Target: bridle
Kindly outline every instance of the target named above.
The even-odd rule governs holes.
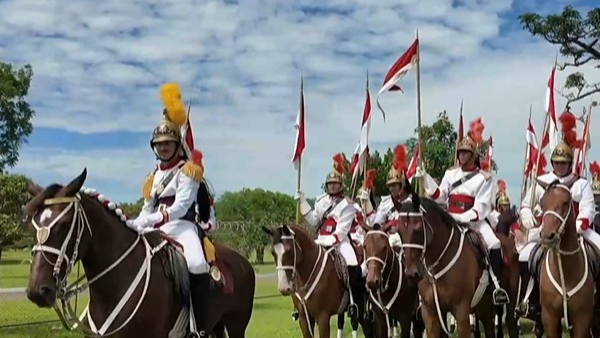
[[[559,227],[557,231],[557,240],[559,244],[566,227],[567,222],[573,211],[573,200],[570,188],[568,186],[558,183],[560,184],[554,184],[549,186],[548,189],[555,188],[559,188],[567,191],[569,197],[568,208],[566,213],[564,216],[554,210],[547,210],[543,212],[542,219],[542,226],[545,222],[546,216],[553,216],[557,218],[561,222]],[[576,253],[581,249],[578,245],[578,248],[573,251],[564,251],[557,249],[561,255],[572,255]]]
[[[133,318],[139,309],[148,289],[151,273],[151,261],[155,253],[164,248],[168,243],[165,239],[155,247],[151,247],[147,240],[142,234],[138,235],[130,247],[113,263],[97,275],[80,285],[87,276],[82,276],[67,287],[67,278],[77,261],[82,237],[86,228],[92,238],[93,234],[85,211],[81,204],[81,196],[79,192],[74,197],[62,197],[48,198],[43,201],[43,206],[68,205],[46,226],[41,226],[34,220],[37,213],[33,215],[31,222],[36,231],[37,242],[31,253],[40,252],[46,261],[53,266],[53,275],[57,291],[56,298],[61,301],[61,308],[57,301],[52,305],[64,327],[71,331],[79,327],[84,332],[85,336],[98,337],[104,337],[112,335],[124,328]],[[71,303],[71,299],[84,291],[115,268],[130,254],[140,241],[144,243],[146,254],[144,261],[135,278],[127,290],[101,327],[97,329],[89,312],[89,303],[81,316],[77,315]],[[68,214],[73,208],[73,218],[67,234],[59,249],[44,244],[49,238],[53,227],[64,217]],[[145,283],[139,300],[129,317],[117,328],[111,332],[106,333],[117,317],[125,306],[140,283],[145,274]],[[75,232],[75,240],[72,257],[69,257],[66,251]],[[58,256],[54,264],[46,257],[45,253],[49,253]],[[60,271],[64,261],[67,265],[64,276],[60,278]],[[83,318],[88,315],[89,329],[82,322]],[[94,191],[90,189],[82,189],[85,193]]]

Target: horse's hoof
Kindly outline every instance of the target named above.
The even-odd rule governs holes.
[[[349,317],[353,319],[357,319],[358,317],[358,308],[356,304],[351,304],[348,308],[348,313]]]
[[[291,316],[293,321],[298,321],[299,319],[299,313],[297,311],[293,311],[295,312],[292,312]]]

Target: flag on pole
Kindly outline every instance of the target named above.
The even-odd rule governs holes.
[[[420,150],[419,146],[417,146],[414,152],[410,162],[408,166],[407,173],[406,175],[409,180],[411,180],[415,173],[418,165],[419,164]]]
[[[545,109],[548,116],[548,129],[544,131],[543,139],[542,141],[541,148],[542,152],[548,145],[552,151],[558,144],[558,131],[556,115],[555,106],[554,93],[555,73],[556,67],[556,63],[552,69],[549,79],[547,83],[546,96]]]
[[[185,124],[181,127],[182,137],[184,141],[182,145],[185,153],[188,159],[192,159],[193,155],[194,148],[194,144],[193,129],[192,129],[190,116],[191,112],[191,100],[188,105],[187,117]]]
[[[416,65],[419,52],[419,41],[417,37],[411,46],[397,60],[388,71],[384,79],[383,84],[377,95],[377,106],[381,111],[385,122],[385,113],[379,102],[379,98],[385,91],[399,91],[403,92],[401,88],[397,83],[406,73]]]
[[[300,162],[303,152],[305,148],[305,110],[303,88],[303,77],[301,77],[300,103],[300,104],[295,125],[296,131],[296,137],[293,155],[292,161],[296,170],[300,169],[299,168]]]
[[[368,154],[368,140],[371,123],[371,102],[369,90],[369,84],[368,73],[367,71],[366,90],[366,96],[363,110],[363,114],[361,124],[361,130],[360,139],[358,144],[354,152],[351,165],[351,169],[350,173],[354,180],[358,174],[364,169],[367,164]]]
[[[525,176],[528,176],[535,166],[538,159],[539,149],[537,141],[536,133],[533,125],[530,118],[526,132],[526,142],[528,146],[527,149],[528,154],[526,159],[527,163],[525,172]],[[546,166],[545,159],[542,162],[541,158],[538,168],[538,173],[544,171]],[[543,153],[541,156],[543,157]]]

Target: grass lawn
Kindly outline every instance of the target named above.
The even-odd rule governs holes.
[[[0,288],[10,288],[25,287],[27,286],[30,267],[31,252],[28,249],[23,251],[4,251],[2,254],[2,261],[0,261]],[[254,266],[257,274],[274,273],[275,271],[275,267],[272,256],[267,249],[264,258],[264,264],[256,265]],[[77,278],[77,270],[76,267],[68,280],[73,281]],[[252,256],[250,261],[256,261]],[[2,297],[0,294],[0,302],[2,302]],[[79,272],[83,275],[83,269]]]

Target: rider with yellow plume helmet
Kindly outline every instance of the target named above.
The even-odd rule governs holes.
[[[493,205],[493,182],[492,175],[485,171],[481,170],[479,156],[479,148],[483,143],[483,132],[485,128],[480,117],[471,123],[467,136],[457,146],[458,167],[447,169],[439,185],[422,168],[418,168],[415,177],[422,177],[424,190],[430,197],[440,203],[448,203],[447,211],[459,224],[467,224],[469,228],[479,232],[487,245],[489,253],[490,273],[495,289],[493,296],[495,304],[508,304],[508,295],[500,286],[498,282],[501,278],[503,261],[501,251],[501,245],[492,228],[486,219],[490,215]]]
[[[555,147],[551,155],[552,172],[538,176],[536,181],[548,184],[556,181],[563,183],[572,182],[570,189],[575,208],[577,232],[600,249],[600,235],[590,229],[595,213],[594,199],[591,185],[586,179],[576,176],[573,172],[574,149],[581,145],[582,141],[577,139],[576,126],[576,117],[567,110],[560,117],[562,136],[562,142]],[[528,243],[521,251],[519,257],[523,278],[528,278],[528,263],[533,248],[539,237],[539,229],[531,208],[537,208],[544,193],[544,189],[535,181],[526,194],[521,204],[520,217],[522,225],[529,230]]]
[[[182,244],[190,275],[191,292],[193,309],[196,320],[197,332],[200,337],[208,337],[209,329],[204,321],[208,314],[207,310],[210,278],[208,274],[209,266],[206,260],[195,223],[196,213],[196,199],[199,187],[203,179],[203,168],[187,157],[182,148],[182,130],[188,119],[181,97],[180,87],[172,82],[160,87],[160,97],[164,106],[161,120],[157,127],[153,130],[150,145],[158,161],[157,165],[153,172],[147,176],[143,185],[142,193],[144,200],[143,208],[139,216],[128,225],[139,233],[159,229]]]
[[[488,220],[493,229],[495,231],[498,223],[499,217],[504,211],[508,211],[510,208],[510,200],[506,191],[506,182],[500,178],[497,182],[497,189],[495,199],[494,210],[490,214],[490,216],[488,216]]]
[[[600,164],[596,161],[594,161],[594,162],[590,164],[590,172],[592,176],[592,191],[597,204],[600,204],[600,200],[596,200],[596,198],[600,198]]]
[[[335,247],[345,259],[350,275],[351,292],[356,296],[352,297],[348,315],[355,318],[358,314],[358,308],[354,302],[363,298],[361,291],[364,287],[356,255],[350,239],[349,233],[356,216],[356,209],[352,200],[344,195],[344,188],[345,160],[342,154],[336,154],[333,158],[333,168],[326,178],[325,183],[326,194],[317,197],[313,210],[303,195],[299,190],[294,198],[300,202],[300,211],[307,223],[318,229],[318,236],[315,242],[323,247]]]

